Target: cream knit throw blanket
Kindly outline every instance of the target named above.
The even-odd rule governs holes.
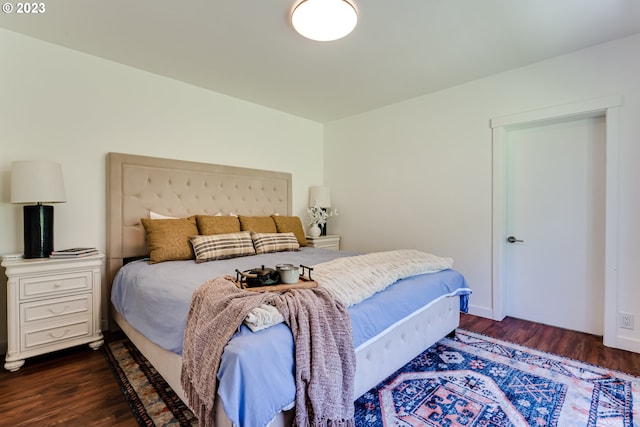
[[[318,285],[326,289],[339,301],[347,307],[358,303],[389,286],[402,278],[449,269],[453,264],[453,259],[448,257],[444,258],[417,250],[393,250],[339,258],[313,266],[312,277],[317,281]]]
[[[217,374],[223,349],[236,331],[249,311],[263,303],[275,304],[292,331],[295,347],[296,425],[301,426],[353,427],[353,387],[355,371],[355,356],[349,315],[345,307],[334,300],[328,292],[319,288],[308,290],[289,291],[282,294],[269,292],[255,293],[238,289],[232,281],[232,277],[214,279],[204,284],[194,292],[185,330],[183,349],[181,382],[190,406],[197,415],[200,427],[214,426],[217,383]]]
[[[453,264],[453,259],[448,257],[444,258],[417,250],[393,250],[395,251],[378,252],[335,259],[327,262],[318,264],[313,267],[312,278],[317,281],[319,286],[329,291],[333,297],[347,307],[358,303],[378,292],[383,290],[400,279],[420,274],[435,272],[451,268]],[[283,321],[281,314],[273,306],[264,305],[249,312],[244,322],[254,332],[274,325]]]

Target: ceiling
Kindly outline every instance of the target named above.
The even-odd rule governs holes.
[[[320,122],[330,121],[440,90],[469,81],[583,48],[640,32],[640,0],[354,0],[359,13],[359,22],[354,32],[345,38],[334,42],[316,42],[305,39],[293,31],[288,16],[296,0],[45,0],[46,12],[40,15],[0,14],[0,27],[245,100]]]

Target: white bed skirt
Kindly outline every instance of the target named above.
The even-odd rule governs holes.
[[[354,399],[360,396],[379,383],[416,356],[459,326],[459,296],[444,297],[415,312],[360,346],[356,349],[356,373],[354,390],[355,394]],[[188,405],[180,380],[181,370],[181,356],[166,350],[153,343],[129,325],[117,311],[113,310],[113,318],[127,336],[163,377],[180,398]],[[290,410],[281,413],[270,423],[269,427],[291,426],[294,411]],[[217,400],[216,427],[232,427],[233,425]]]

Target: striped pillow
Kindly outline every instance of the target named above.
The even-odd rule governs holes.
[[[208,235],[202,235],[192,236],[190,240],[193,247],[196,258],[196,263],[200,263],[208,261],[225,259],[256,254],[253,244],[250,232],[240,232],[235,233]]]
[[[300,246],[296,237],[293,232],[281,233],[261,233],[251,232],[251,238],[257,254],[261,254],[285,251],[295,251],[299,250]]]
[[[288,216],[272,215],[273,220],[276,224],[277,232],[282,233],[293,232],[297,239],[300,246],[307,246],[307,241],[305,235],[304,229],[301,221],[299,217],[295,216]]]

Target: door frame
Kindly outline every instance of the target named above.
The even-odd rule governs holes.
[[[506,152],[509,130],[525,128],[587,118],[605,117],[606,170],[605,175],[605,203],[604,318],[604,345],[619,348],[616,337],[617,333],[618,277],[618,204],[619,136],[619,112],[622,101],[621,96],[610,96],[577,103],[550,107],[532,111],[492,118],[490,122],[492,130],[492,179],[493,183],[492,194],[492,319],[501,320],[505,318],[506,294],[505,271],[507,267],[505,260],[507,203],[506,174],[507,163]]]

